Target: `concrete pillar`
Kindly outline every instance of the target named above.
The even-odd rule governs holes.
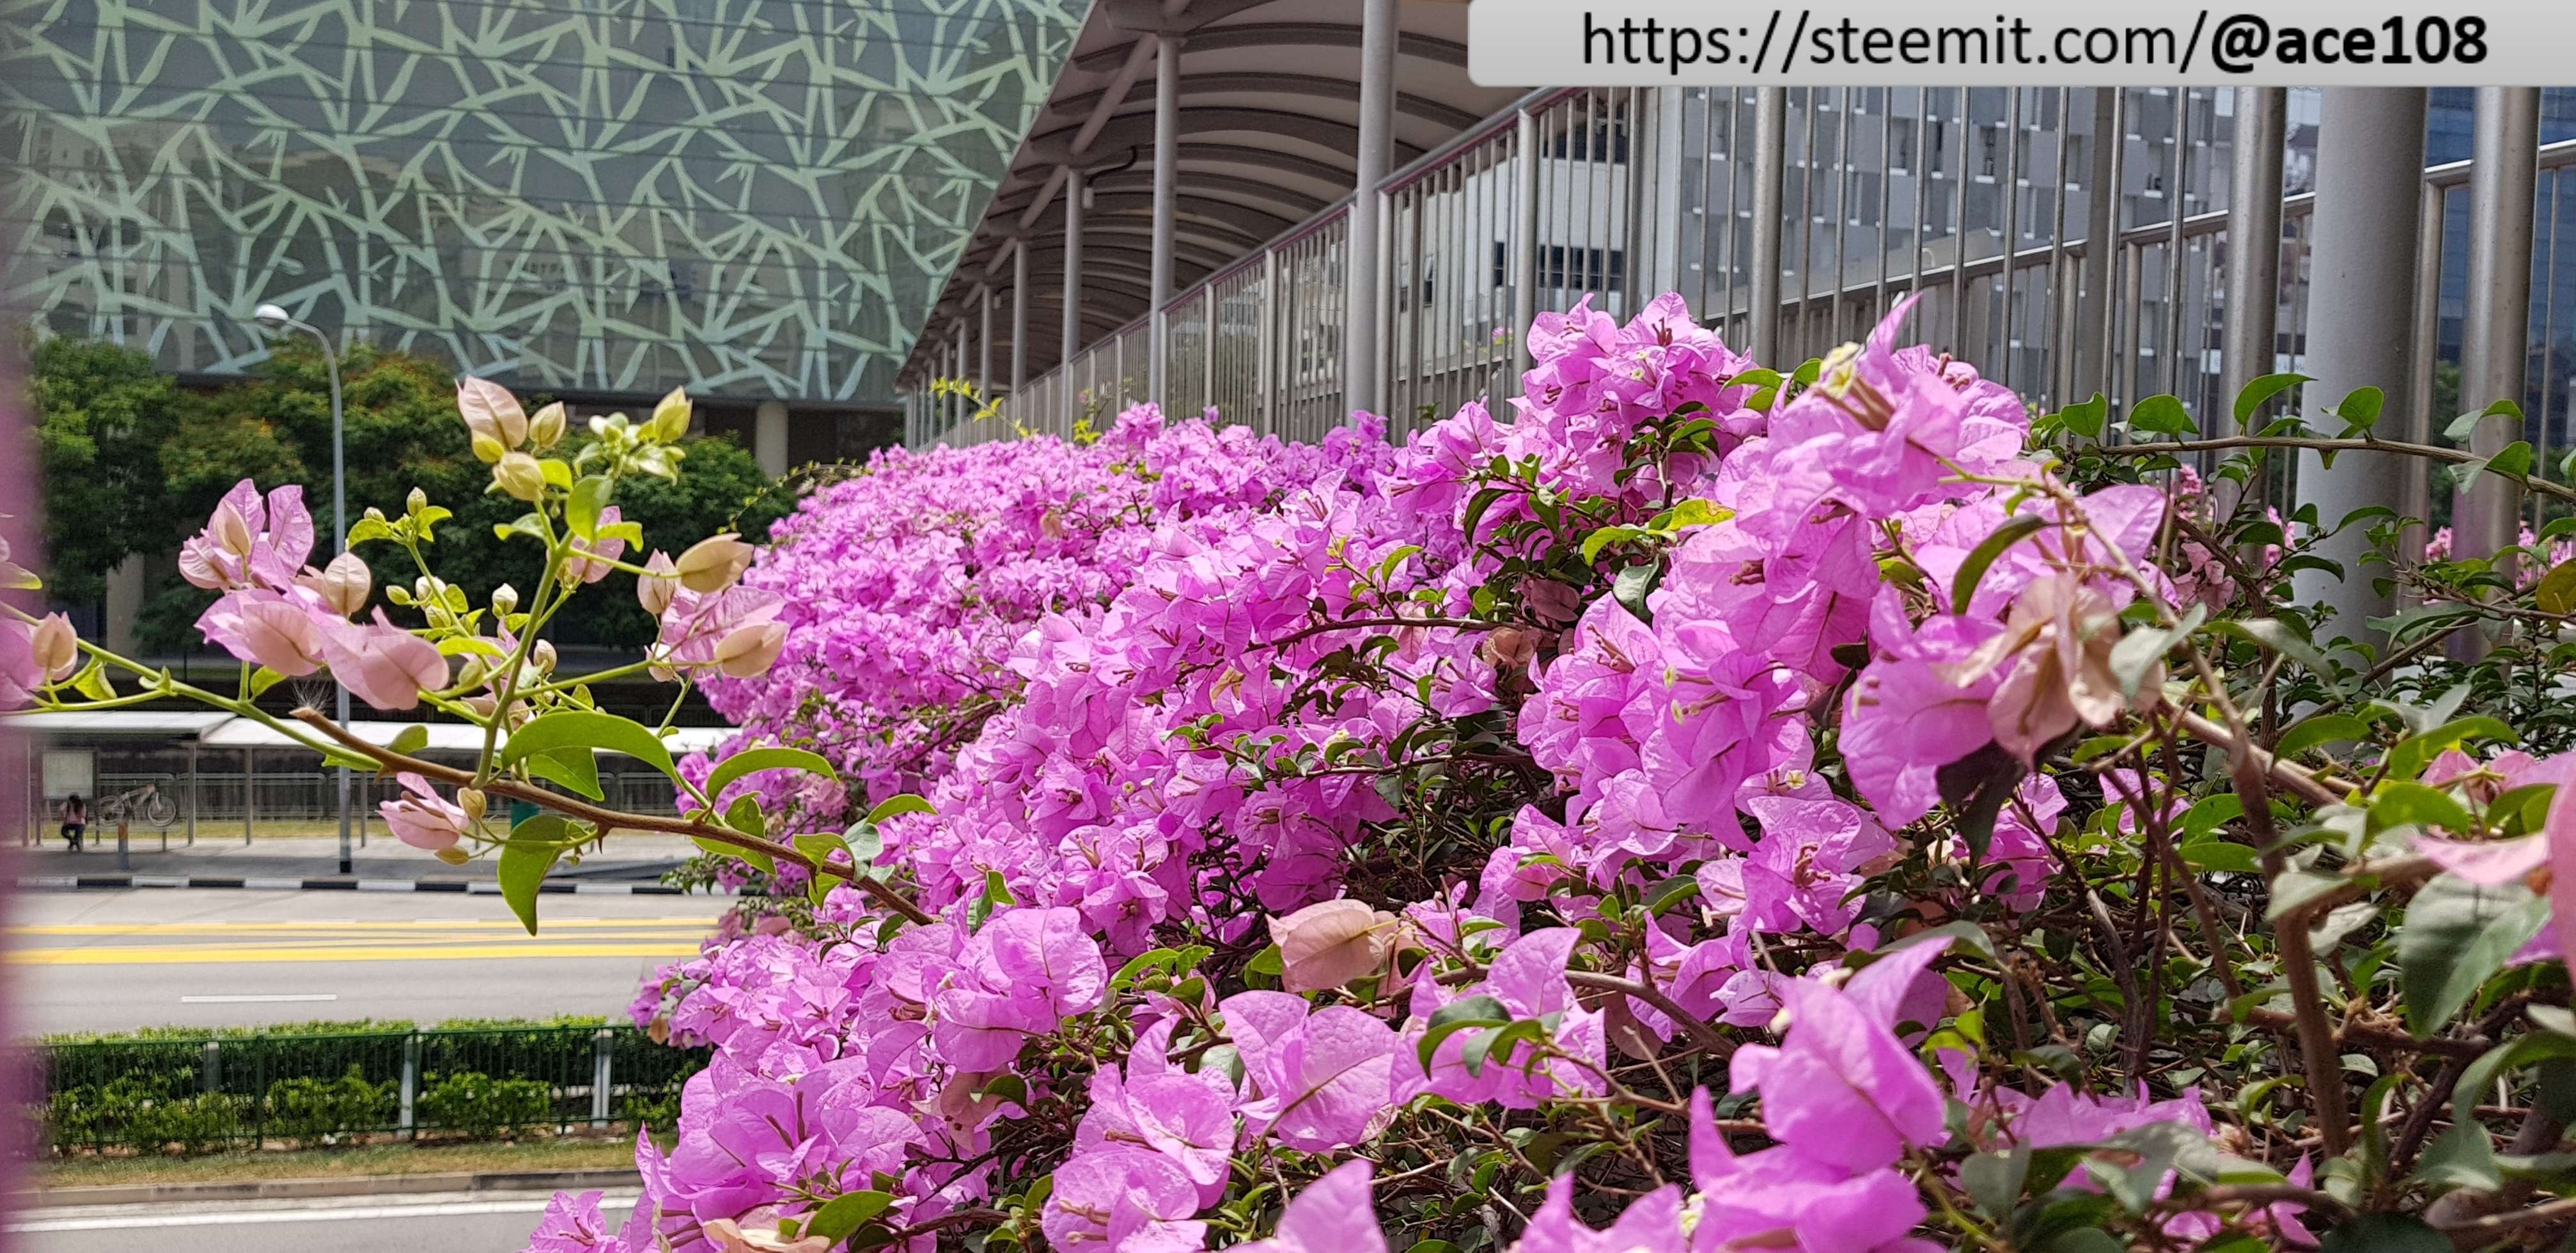
[[[2377,386],[2393,399],[2412,395],[2412,331],[2427,92],[2420,88],[2328,88],[2323,95],[2311,253],[2310,330],[2307,338],[2310,410],[2338,402],[2356,387]],[[2408,469],[2396,455],[2340,454],[2329,471],[2314,452],[2298,456],[2299,499],[2317,506],[2320,522],[2331,528],[2354,510],[2373,505],[2396,506],[2402,499]],[[2325,600],[2335,615],[2321,638],[2366,636],[2365,618],[2389,615],[2394,602],[2372,586],[2380,570],[2359,563],[2368,541],[2357,530],[2338,534],[2320,547],[2321,554],[2344,565],[2345,579],[2317,569],[2295,574],[2295,594],[2301,601]]]
[[[2227,238],[2228,262],[2221,392],[2218,411],[2204,416],[2203,429],[2214,434],[2232,434],[2234,397],[2253,379],[2273,372],[2275,366],[2286,103],[2285,88],[2238,88],[2234,90],[2235,114],[2234,158]],[[2245,488],[2239,484],[2212,482],[2213,499],[2220,516],[2232,513]]]
[[[789,467],[788,434],[788,411],[782,400],[770,399],[759,402],[755,412],[754,437],[754,455],[761,471],[772,478],[784,476]]]
[[[145,557],[140,553],[130,555],[107,573],[105,585],[103,635],[105,648],[131,658],[137,652],[135,627],[145,599],[147,583]]]
[[[1397,6],[1395,0],[1364,0],[1355,194],[1348,221],[1345,333],[1343,359],[1346,410],[1375,410],[1380,406],[1379,389],[1382,201],[1376,187],[1390,171],[1393,147],[1394,76],[1397,47]]]
[[[2497,401],[2524,402],[2527,369],[2540,89],[2483,87],[2477,90],[2469,221],[2469,266],[2460,401],[2462,412],[2479,410]],[[2481,473],[2458,491],[2453,510],[2454,557],[2484,557],[2517,543],[2521,492],[2499,476]],[[2483,418],[2471,432],[2470,452],[2488,458],[2523,437],[2523,421],[2506,413]],[[2501,561],[2499,573],[2511,578],[2510,561]]]
[[[1750,298],[1747,350],[1757,364],[1786,371],[1797,363],[1777,361],[1782,303],[1781,289],[1784,222],[1787,99],[1784,88],[1761,88],[1756,91],[1754,175],[1749,286]]]
[[[1169,333],[1163,309],[1172,299],[1177,170],[1179,67],[1183,41],[1174,34],[1154,35],[1156,47],[1156,83],[1150,268],[1149,337],[1150,351],[1146,400],[1165,403]]]

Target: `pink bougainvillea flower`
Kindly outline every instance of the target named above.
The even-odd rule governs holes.
[[[380,813],[390,830],[404,843],[433,853],[454,848],[473,824],[463,809],[441,797],[425,778],[416,773],[404,772],[395,776],[405,795],[379,804]]]
[[[1273,1237],[1237,1246],[1246,1253],[1387,1253],[1388,1247],[1373,1204],[1371,1190],[1373,1163],[1362,1157],[1342,1164],[1307,1186],[1287,1204]]]
[[[596,583],[614,571],[613,565],[625,552],[625,539],[617,537],[586,541],[577,537],[568,541],[572,554],[562,566],[562,578],[568,583]],[[622,522],[622,509],[612,504],[600,510],[597,516],[597,526],[604,529]]]
[[[1076,1154],[1054,1169],[1052,1189],[1041,1216],[1041,1227],[1053,1247],[1064,1250],[1098,1249],[1120,1253],[1197,1253],[1203,1246],[1205,1224],[1192,1217],[1199,1205],[1197,1189],[1177,1165],[1159,1154],[1130,1150],[1111,1150]]]
[[[444,689],[450,677],[448,661],[433,644],[391,624],[382,608],[378,608],[373,623],[364,626],[333,622],[323,624],[319,637],[322,655],[329,664],[333,677],[368,704],[383,710],[408,710],[418,706],[421,692]]]
[[[1219,1005],[1244,1066],[1244,1099],[1240,1107],[1250,1135],[1267,1135],[1300,1152],[1324,1152],[1360,1142],[1379,1129],[1395,1103],[1397,1035],[1385,1022],[1347,1005],[1311,1012],[1304,999],[1284,993],[1246,992],[1226,999]]]

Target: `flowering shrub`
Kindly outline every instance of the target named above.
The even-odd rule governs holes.
[[[1306,450],[1135,411],[1092,447],[1045,439],[877,459],[867,475],[809,502],[758,558],[723,538],[645,567],[666,631],[651,667],[707,680],[747,729],[721,758],[678,768],[686,829],[762,874],[802,881],[802,901],[746,911],[636,999],[638,1020],[716,1057],[689,1086],[670,1151],[638,1142],[645,1197],[614,1232],[590,1195],[558,1197],[531,1248],[822,1252],[828,1248],[1721,1251],[2553,1247],[2575,1220],[2563,1097],[2576,1049],[2555,899],[2576,890],[2567,688],[2576,567],[2513,575],[2576,527],[2555,523],[2503,558],[2396,560],[2401,519],[2268,512],[2264,459],[2285,446],[2414,454],[2571,500],[2519,460],[2377,440],[2370,402],[2206,441],[2171,397],[2041,415],[1962,364],[1897,343],[1902,307],[1870,339],[1784,375],[1732,353],[1667,296],[1624,326],[1583,306],[1534,324],[1525,393],[1505,413],[1472,404],[1390,451],[1361,432]],[[2287,594],[2323,534],[2366,527],[2394,579],[2424,603],[2387,623],[2331,623]],[[563,746],[632,743],[625,730],[539,711],[469,787],[551,795],[572,840],[625,821],[562,805]],[[423,771],[402,819],[450,854],[475,841],[480,804]],[[452,681],[426,696],[505,722],[521,689]],[[213,538],[256,582],[279,508]],[[59,685],[30,622],[11,679],[46,702]],[[2300,379],[2270,376],[2238,402],[2248,416]],[[553,541],[551,563],[625,558]]]

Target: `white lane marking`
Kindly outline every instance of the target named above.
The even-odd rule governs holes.
[[[548,1196],[501,1200],[187,1213],[156,1206],[150,1214],[85,1216],[54,1219],[31,1219],[7,1224],[0,1232],[30,1233],[161,1228],[182,1229],[195,1226],[244,1225],[297,1222],[361,1221],[378,1219],[542,1212],[552,1198]],[[620,1215],[636,1201],[634,1193],[603,1197],[603,1212]]]
[[[301,1002],[329,1002],[338,1000],[338,994],[310,993],[304,994],[189,995],[178,998],[181,1004],[235,1004]]]

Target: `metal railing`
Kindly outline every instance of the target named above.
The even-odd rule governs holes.
[[[444,1133],[472,1137],[668,1121],[676,1115],[681,1087],[711,1056],[708,1049],[676,1049],[655,1043],[630,1025],[611,1026],[517,1026],[303,1035],[234,1034],[63,1042],[31,1048],[24,1060],[42,1073],[26,1091],[41,1094],[48,1141],[56,1151],[117,1146],[148,1153],[282,1142],[313,1144],[366,1135]]]
[[[1823,88],[1778,90],[1767,122],[1758,90],[1670,88],[1536,92],[1388,177],[1369,193],[1382,197],[1380,405],[1401,432],[1475,399],[1516,395],[1530,318],[1592,294],[1595,307],[1625,317],[1652,293],[1674,289],[1731,344],[1750,345],[1765,322],[1783,367],[1864,335],[1899,298],[1922,295],[1907,333],[2052,408],[2101,390],[2117,405],[2171,392],[2199,413],[2222,412],[2236,98],[2230,88]],[[1347,198],[1169,302],[1166,408],[1188,413],[1213,404],[1227,420],[1308,441],[1341,422]],[[2564,449],[2576,330],[2576,273],[2560,275],[2561,222],[2576,217],[2576,197],[2561,196],[2576,141],[2540,148],[2528,436],[2545,468]],[[2391,395],[2421,428],[2450,397],[2440,365],[2459,359],[2468,163],[2424,172],[2426,230],[2416,258],[2418,344],[2411,396]],[[999,418],[945,435],[950,442],[1101,424],[1140,394],[1148,323],[1141,319],[1001,402]],[[2292,127],[2283,162],[2278,271],[2269,283],[2277,326],[2271,360],[2244,364],[2246,376],[2302,367],[2307,347],[2314,127]],[[1764,186],[1764,149],[1777,154],[1778,186]],[[2314,93],[2292,93],[2293,115],[2314,112]],[[1757,308],[1767,266],[1779,303]]]

